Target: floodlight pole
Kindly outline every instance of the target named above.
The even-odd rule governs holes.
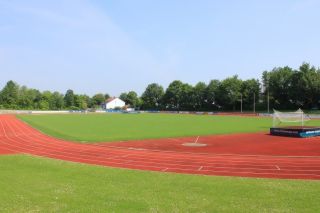
[[[241,113],[243,112],[242,105],[243,107],[243,102],[242,95],[241,93]]]
[[[270,111],[270,103],[269,105],[270,100],[269,93],[269,80],[268,78],[267,85],[267,111],[269,115]]]
[[[267,104],[268,102],[267,106],[268,104],[268,115],[270,113],[269,106],[269,92],[268,94],[268,99]]]
[[[270,112],[269,105],[270,107],[269,103],[270,99],[269,94],[269,87],[268,85],[267,98],[267,106],[268,110],[267,108],[268,112],[269,115]]]
[[[253,111],[255,114],[255,92],[254,94],[254,98],[253,96],[254,100],[253,107]]]

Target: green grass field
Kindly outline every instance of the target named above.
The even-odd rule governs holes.
[[[248,132],[267,131],[271,124],[271,120],[268,118],[246,117],[218,116],[185,115],[169,114],[91,114],[85,115],[77,114],[69,115],[22,115],[18,117],[24,121],[39,129],[45,133],[57,137],[70,140],[94,142],[99,141],[113,141],[139,139],[173,137],[218,134],[222,134]]]
[[[20,115],[19,118],[44,132],[45,133],[60,138],[77,141],[95,142],[102,141],[115,141],[139,139],[154,138],[176,137],[183,136],[191,136],[234,133],[249,132],[268,131],[272,123],[271,118],[255,117],[223,116],[189,115],[169,114],[149,114],[85,114],[48,115]],[[309,124],[320,125],[320,120],[310,121]]]
[[[0,156],[0,212],[184,212],[309,212],[317,212],[320,208],[320,181],[300,181],[269,179],[264,179],[186,175],[128,170],[86,165],[36,157],[17,155],[10,156]]]

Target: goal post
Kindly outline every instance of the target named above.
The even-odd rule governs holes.
[[[273,118],[273,127],[274,127],[281,124],[282,123],[300,123],[303,128],[305,121],[311,120],[310,119],[300,108],[296,111],[292,112],[281,112],[274,109]]]

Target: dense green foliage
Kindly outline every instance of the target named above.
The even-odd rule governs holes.
[[[207,86],[204,82],[200,82],[194,86],[178,81],[173,81],[168,87],[162,97],[155,96],[160,100],[160,109],[181,110],[201,110],[205,111],[228,110],[241,111],[241,101],[243,110],[255,110],[266,111],[269,98],[269,109],[275,108],[278,109],[293,109],[302,108],[307,110],[320,108],[320,70],[304,62],[297,71],[289,67],[279,67],[272,70],[263,72],[261,84],[257,79],[242,80],[235,76],[227,78],[221,81],[217,80],[211,80]],[[151,104],[147,103],[143,103],[143,107],[149,109]],[[148,92],[149,97],[143,99],[152,100],[154,96]]]
[[[305,63],[300,66],[298,70],[294,70],[289,67],[283,67],[275,68],[269,72],[265,71],[262,76],[264,91],[265,99],[268,92],[270,95],[270,100],[273,107],[279,109],[287,109],[300,107],[306,109],[310,109],[314,108],[318,109],[320,106],[320,70]]]
[[[157,110],[161,108],[162,96],[163,98],[164,92],[163,87],[155,83],[151,83],[153,84],[149,84],[144,92],[141,97],[143,104],[144,108],[148,109],[152,109]]]
[[[95,95],[92,97],[92,103],[97,106],[99,106],[103,103],[104,103],[107,98],[108,100],[108,96],[110,95],[105,94],[107,95],[104,95],[100,93]]]
[[[303,181],[268,179],[221,177],[150,172],[94,166],[36,157],[17,155],[11,156],[0,156],[0,212],[317,212],[320,208],[320,181]]]
[[[20,86],[16,83],[12,81],[8,81],[6,85],[0,92],[0,109],[19,109],[28,110],[32,109],[49,110],[55,110],[68,109],[81,110],[89,108],[87,107],[94,108],[99,107],[101,103],[105,101],[105,95],[99,94],[95,95],[91,98],[86,95],[82,95],[74,94],[73,90],[69,89],[65,95],[58,92],[53,92],[48,91],[40,92],[39,90],[27,88],[26,86]]]
[[[222,116],[189,115],[169,114],[152,114],[147,113],[143,114],[96,114],[48,115],[19,115],[19,118],[46,133],[53,136],[70,140],[94,142],[99,141],[113,141],[139,139],[154,138],[176,137],[181,136],[191,136],[234,133],[247,132],[268,131],[272,122],[270,118],[252,117]],[[307,123],[310,125],[320,125],[320,120],[314,120]]]
[[[141,100],[138,96],[136,92],[132,91],[127,92],[129,93],[125,93],[125,92],[120,94],[119,98],[123,100],[127,105],[129,105],[134,108],[139,108],[141,105]]]
[[[136,92],[132,91],[122,93],[120,97],[129,106],[137,109],[152,110],[179,110],[202,111],[240,111],[242,105],[242,110],[251,111],[266,111],[273,108],[278,109],[294,109],[301,108],[305,110],[316,109],[320,108],[320,70],[304,62],[297,71],[289,67],[279,67],[272,70],[263,72],[261,84],[257,79],[240,80],[237,75],[221,80],[211,80],[208,85],[203,82],[199,82],[195,86],[176,80],[170,83],[165,92],[162,86],[155,83],[149,84],[140,98]],[[95,95],[91,98],[86,95],[76,95],[72,90],[68,90],[65,95],[60,94],[57,92],[52,93],[48,91],[40,92],[34,89],[29,89],[24,86],[20,87],[15,83],[10,80],[0,93],[0,108],[21,109],[83,109],[100,107],[105,100],[110,97],[108,94],[104,95],[100,93]],[[269,109],[267,106],[269,102]]]

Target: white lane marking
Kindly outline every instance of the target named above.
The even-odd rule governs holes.
[[[200,136],[198,136],[195,141],[194,143],[197,143],[199,139]]]
[[[278,169],[276,170],[280,170],[280,167],[277,165],[274,166]]]
[[[169,168],[165,168],[160,171],[164,172],[168,170],[168,169]]]
[[[138,148],[130,147],[127,149],[132,150],[139,150],[137,151],[147,150],[143,148]]]
[[[200,166],[198,169],[198,171],[201,171],[203,167],[204,166]]]

